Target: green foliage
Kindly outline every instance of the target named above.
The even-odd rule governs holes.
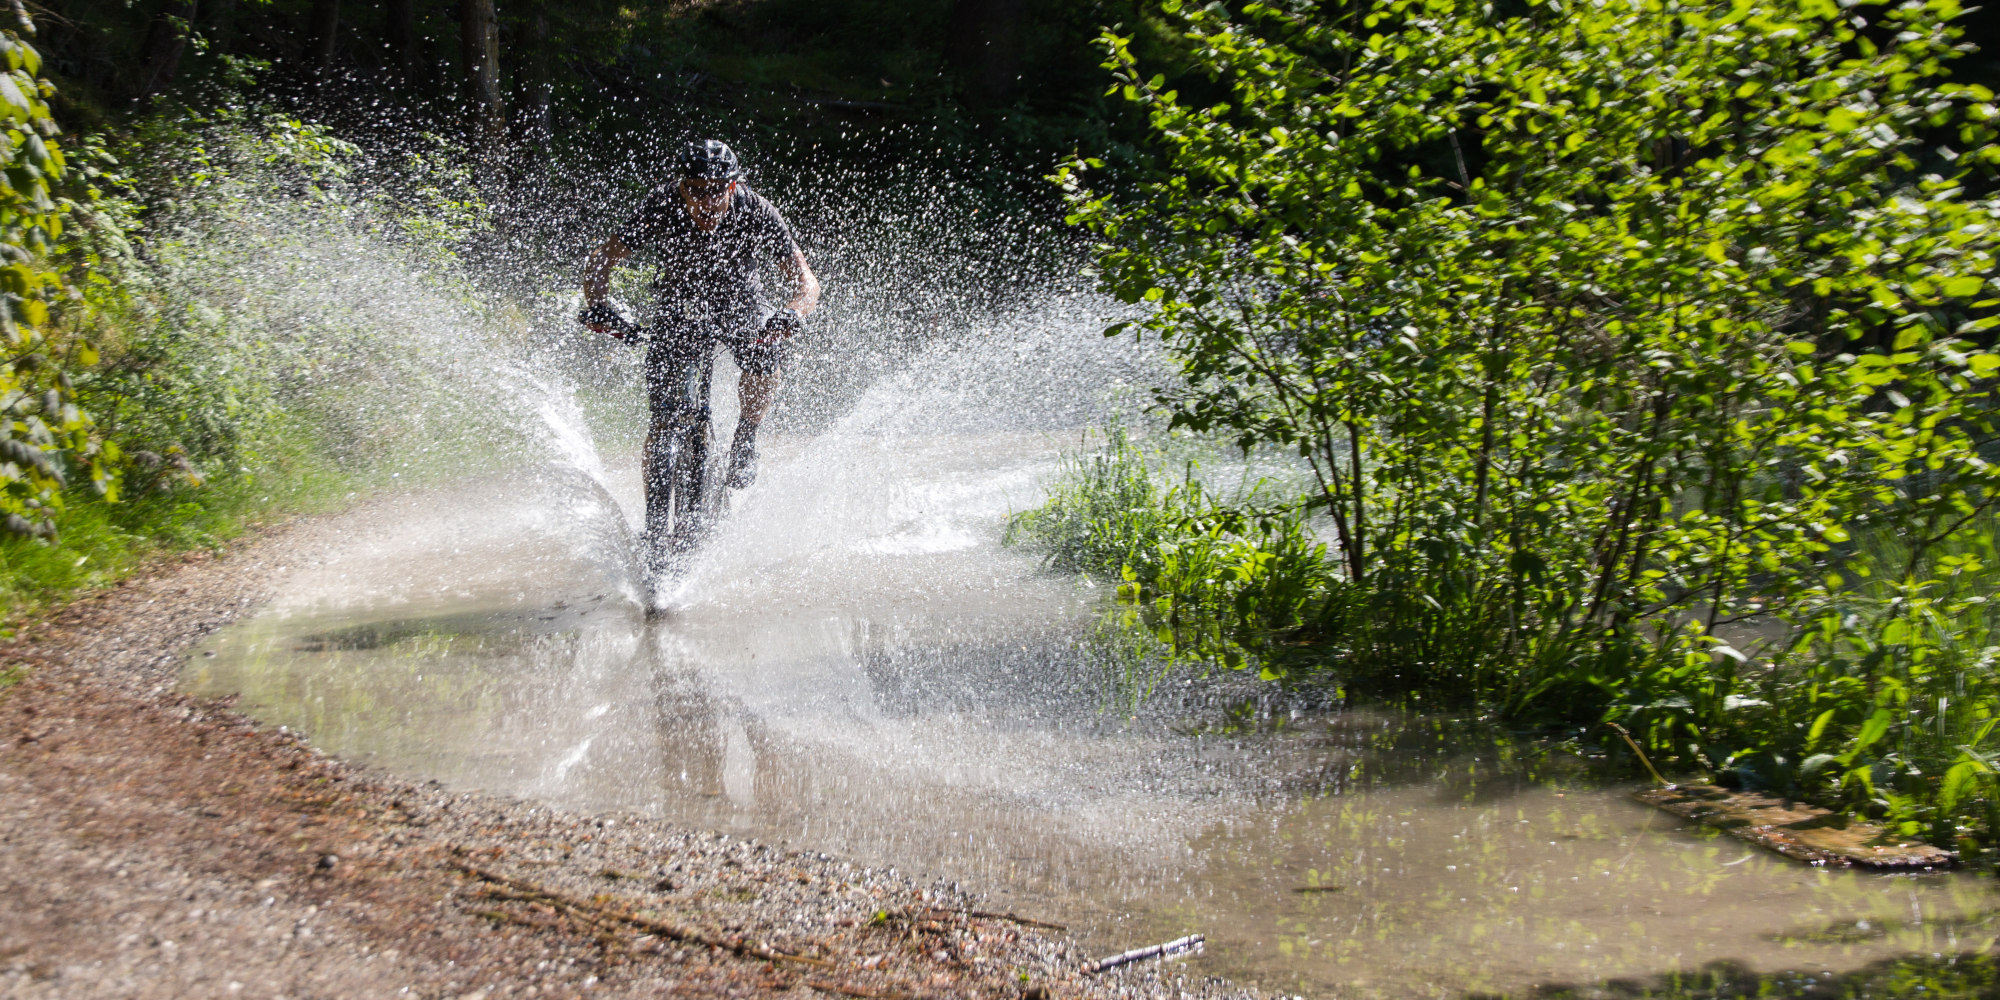
[[[1039,548],[1053,567],[1117,578],[1120,624],[1145,631],[1163,650],[1183,658],[1212,659],[1236,670],[1256,666],[1270,679],[1288,664],[1287,652],[1307,644],[1309,632],[1328,617],[1334,590],[1323,568],[1326,549],[1297,510],[1281,516],[1247,517],[1238,510],[1265,500],[1269,485],[1261,480],[1237,496],[1217,498],[1195,474],[1196,460],[1184,457],[1182,480],[1172,484],[1162,469],[1173,461],[1165,449],[1150,452],[1114,421],[1102,452],[1068,460],[1043,505],[1010,518],[1005,543]]]
[[[355,183],[359,151],[321,126],[284,116],[241,111],[153,118],[137,124],[119,151],[126,175],[104,178],[108,195],[71,209],[75,221],[50,251],[71,283],[59,326],[64,336],[99,346],[103,360],[70,380],[75,401],[97,417],[95,430],[124,446],[114,454],[120,495],[100,498],[71,485],[68,503],[51,517],[56,537],[0,539],[0,613],[6,616],[116,579],[162,551],[219,545],[254,524],[343,504],[373,488],[410,485],[465,468],[466,457],[505,462],[519,453],[518,396],[499,370],[518,324],[489,306],[456,268],[455,241],[489,223],[447,155],[407,156],[393,183]]]
[[[498,371],[520,320],[479,292],[458,266],[458,242],[491,226],[491,217],[446,149],[402,156],[394,177],[355,179],[361,153],[320,126],[278,116],[239,113],[156,122],[134,140],[144,159],[131,197],[146,206],[139,230],[145,258],[121,257],[118,288],[99,297],[108,346],[105,373],[92,387],[129,403],[117,416],[163,455],[178,448],[200,467],[234,464],[261,451],[260,433],[315,437],[335,463],[356,471],[410,459],[409,450],[463,447],[503,456],[519,436],[508,409],[519,405]]]
[[[1159,486],[1153,460],[1120,422],[1107,427],[1105,449],[1092,455],[1066,457],[1058,477],[1049,484],[1050,496],[1041,507],[1012,516],[1003,540],[1007,545],[1030,544],[1043,550],[1050,566],[1073,571],[1116,573],[1178,533],[1183,519],[1198,512],[1182,491]]]
[[[1172,170],[1128,193],[1092,191],[1089,160],[1060,172],[1075,221],[1097,233],[1104,287],[1154,311],[1120,328],[1158,336],[1180,364],[1184,383],[1159,397],[1175,426],[1297,452],[1311,466],[1332,556],[1320,561],[1285,522],[1297,514],[1163,511],[1179,525],[1159,575],[1132,562],[1128,580],[1167,617],[1205,601],[1231,623],[1192,647],[1235,646],[1266,664],[1331,663],[1359,686],[1480,701],[1521,719],[1633,718],[1658,752],[1695,764],[1785,753],[1798,701],[1841,705],[1817,735],[1837,759],[1787,773],[1886,815],[1963,812],[1988,786],[1984,621],[1946,581],[1986,562],[1964,548],[2000,497],[1990,457],[2000,356],[1990,351],[2000,204],[1967,188],[1996,162],[1993,94],[1943,76],[1961,50],[1955,0],[1851,4],[1654,0],[1501,8],[1439,0],[1190,8],[1164,3],[1228,98],[1196,102],[1164,87],[1117,34],[1105,38],[1118,93],[1146,111]],[[1236,606],[1226,578],[1290,577],[1277,604]],[[1760,620],[1798,640],[1744,652],[1722,634]],[[1858,551],[1851,535],[1898,538],[1900,561]],[[1262,571],[1240,545],[1295,568]],[[1954,684],[1958,708],[1922,707]],[[1713,752],[1739,734],[1748,752]]]
[[[2000,522],[1988,515],[1944,544],[1924,548],[1884,532],[1866,538],[1847,566],[1878,568],[1866,578],[1795,613],[1796,627],[1773,653],[1779,667],[1718,671],[1716,662],[1667,663],[1644,680],[1654,700],[1620,707],[1636,723],[1649,727],[1655,745],[1683,744],[1687,755],[1705,758],[1746,785],[1809,795],[1888,820],[1902,833],[1976,851],[1991,851],[2000,828],[2000,780],[1993,769],[2000,743],[2000,609],[1990,598],[2000,583]]]
[[[67,336],[53,328],[52,305],[59,309],[73,295],[68,276],[51,253],[64,234],[65,223],[79,207],[65,186],[73,178],[46,101],[54,88],[39,76],[42,61],[35,49],[11,30],[0,32],[0,54],[7,64],[0,74],[0,175],[6,180],[0,187],[0,331],[8,356],[0,365],[0,516],[0,526],[9,534],[47,536],[53,532],[52,513],[62,505],[65,485],[74,477],[102,496],[111,496],[116,484],[107,462],[117,460],[117,450],[93,432],[93,422],[74,397],[70,372],[95,363],[97,350],[88,340]],[[88,202],[97,192],[87,186],[74,194]]]

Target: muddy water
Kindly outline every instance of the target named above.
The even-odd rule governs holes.
[[[572,439],[549,468],[380,503],[349,516],[348,543],[295,572],[264,615],[218,636],[188,667],[190,688],[241,693],[253,713],[303,729],[323,748],[426,778],[584,808],[627,810],[948,877],[991,894],[994,908],[1065,922],[1104,953],[1200,931],[1210,942],[1191,967],[1315,996],[1430,997],[1631,980],[1643,984],[1718,961],[1818,978],[1900,955],[1985,951],[2000,937],[1991,889],[1973,877],[1878,877],[1807,869],[1695,830],[1590,781],[1586,767],[1524,755],[1504,739],[1462,727],[1367,716],[1302,714],[1278,724],[1239,725],[1221,708],[1127,714],[1104,678],[1112,663],[1088,640],[1100,594],[998,544],[1005,513],[1031,503],[1072,431],[910,430],[892,405],[813,437],[767,440],[764,480],[741,497],[725,531],[659,615],[643,615],[631,579],[627,528],[639,504],[636,472]]]

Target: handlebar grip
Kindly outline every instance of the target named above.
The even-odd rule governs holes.
[[[799,312],[790,308],[783,308],[772,314],[766,322],[762,332],[768,336],[788,336],[796,334],[803,328],[803,319]]]
[[[607,327],[614,338],[621,340],[642,341],[647,339],[643,328],[631,322],[620,310],[608,303],[602,302],[581,309],[574,318],[583,325]]]

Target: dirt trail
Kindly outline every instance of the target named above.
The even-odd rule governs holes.
[[[325,545],[312,523],[270,532],[223,555],[182,557],[55,611],[0,650],[0,666],[24,666],[25,680],[0,692],[0,997],[506,997],[815,995],[865,997],[1056,997],[1217,994],[1222,984],[1161,979],[1159,965],[1093,978],[1079,971],[1086,959],[1060,934],[988,912],[956,886],[921,887],[896,874],[633,817],[572,815],[525,803],[419,785],[329,759],[287,732],[262,728],[221,703],[190,698],[172,690],[180,659],[195,641],[260,604],[275,576]]]

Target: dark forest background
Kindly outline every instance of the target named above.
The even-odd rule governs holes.
[[[115,134],[150,116],[246,105],[295,113],[376,151],[403,148],[413,136],[447,139],[475,169],[486,199],[540,234],[535,241],[556,260],[571,254],[560,234],[647,183],[678,144],[699,133],[737,143],[760,185],[789,170],[793,201],[808,186],[879,183],[887,170],[917,166],[992,209],[1058,228],[1064,211],[1046,177],[1063,157],[1078,153],[1104,161],[1100,185],[1146,174],[1157,164],[1141,113],[1111,93],[1098,36],[1108,28],[1130,37],[1133,54],[1193,102],[1224,96],[1159,3],[1146,0],[704,0],[552,3],[542,0],[75,0],[47,4],[15,0],[16,14],[39,29],[34,40],[56,85],[55,119],[73,133]],[[1976,9],[1961,22],[1978,51],[1953,67],[1958,79],[2000,87],[1999,16]],[[1008,258],[1040,250],[1009,241],[990,255]],[[1313,16],[1336,17],[1364,5],[1320,5]],[[801,223],[814,228],[813,206],[800,203]]]
[[[355,134],[423,128],[448,132],[491,161],[528,154],[613,155],[602,146],[634,130],[705,126],[741,136],[779,135],[806,142],[915,125],[938,140],[927,151],[1002,157],[1010,168],[1046,168],[1056,156],[1076,149],[1126,165],[1138,159],[1142,126],[1124,102],[1107,98],[1101,50],[1091,42],[1107,26],[1121,26],[1159,63],[1172,64],[1177,39],[1151,4],[1132,0],[720,0],[659,3],[357,0],[76,0],[25,7],[59,91],[55,111],[66,127],[85,131],[110,126],[176,101],[192,105],[248,98],[280,102]],[[876,154],[896,158],[926,153],[911,144]]]

